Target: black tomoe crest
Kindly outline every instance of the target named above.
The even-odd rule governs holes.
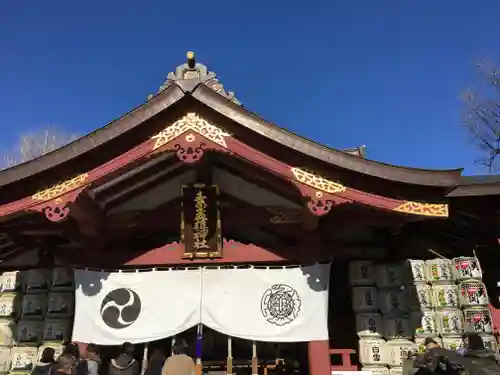
[[[126,288],[119,288],[108,293],[104,298],[101,304],[100,313],[103,322],[108,326],[115,329],[122,329],[128,327],[134,323],[140,315],[141,309],[141,301],[137,293],[130,289]]]

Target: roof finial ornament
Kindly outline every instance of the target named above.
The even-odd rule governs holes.
[[[180,80],[196,80],[205,85],[236,104],[241,105],[241,104],[235,97],[234,92],[226,91],[223,85],[217,78],[215,73],[208,71],[207,67],[203,64],[196,62],[195,53],[191,51],[186,52],[187,62],[177,67],[175,72],[170,72],[167,76],[167,78],[163,84],[159,89],[158,93],[164,90],[174,82]],[[152,95],[148,96],[148,100],[152,98]]]

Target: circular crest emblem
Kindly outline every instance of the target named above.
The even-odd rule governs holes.
[[[284,284],[275,284],[265,291],[261,301],[261,311],[263,316],[268,322],[277,326],[283,326],[292,322],[299,314],[301,306],[301,300],[297,291],[293,288]]]
[[[137,293],[130,289],[126,288],[119,288],[108,293],[104,298],[101,304],[100,313],[103,322],[108,326],[115,329],[123,329],[133,324],[139,316],[141,311],[141,301]]]

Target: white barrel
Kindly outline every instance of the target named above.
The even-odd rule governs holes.
[[[25,346],[23,347],[16,347],[12,348],[11,353],[11,366],[10,373],[30,373],[37,361],[38,348],[34,347],[29,347]]]
[[[16,328],[15,321],[12,319],[1,319],[0,322],[0,345],[5,346],[9,346],[14,345],[15,330]]]
[[[438,334],[434,311],[430,310],[424,310],[420,311],[414,311],[410,313],[410,317],[413,331],[415,337],[436,337]]]
[[[449,350],[457,350],[464,347],[464,344],[461,336],[457,336],[453,337],[444,337],[442,340],[443,344],[442,347]]]
[[[463,315],[461,310],[457,309],[445,309],[436,311],[436,321],[438,330],[441,336],[445,337],[448,336],[461,336],[464,332],[464,320]]]
[[[386,342],[382,339],[359,339],[359,360],[362,365],[376,365],[383,366],[389,364],[390,357]]]
[[[409,259],[402,262],[402,269],[404,282],[408,285],[423,284],[427,283],[427,278],[426,265],[424,260],[413,259]]]
[[[413,335],[411,321],[409,315],[387,315],[383,317],[384,331],[385,336],[389,339],[404,339],[411,338]]]
[[[451,260],[439,258],[434,258],[436,259],[431,259],[426,261],[426,265],[428,280],[433,283],[441,283],[452,284],[454,280],[451,268]]]
[[[20,313],[20,301],[21,295],[14,293],[8,293],[0,295],[0,318],[6,318],[17,317]]]
[[[497,353],[498,347],[498,345],[496,339],[493,335],[487,334],[482,334],[480,335],[486,349],[488,349],[496,353]]]
[[[51,283],[51,271],[47,269],[31,269],[26,272],[24,279],[25,286],[24,288],[27,293],[46,293],[50,289]]]
[[[52,270],[51,287],[51,291],[74,291],[74,272],[72,268],[64,267],[57,267]]]
[[[23,296],[22,302],[21,317],[24,319],[42,319],[45,315],[47,308],[47,303],[48,299],[47,295],[43,294],[28,294]]]
[[[415,352],[416,348],[415,344],[408,340],[400,339],[395,340],[389,340],[387,343],[387,347],[389,348],[390,356],[390,360],[389,364],[392,368],[392,366],[403,366],[404,361],[408,358],[408,352]]]
[[[419,353],[423,353],[426,351],[426,347],[425,342],[426,338],[424,337],[415,337],[414,341],[417,348],[417,352]],[[433,337],[433,340],[437,342],[440,346],[442,346],[442,342],[441,338],[437,337]]]
[[[493,334],[493,327],[491,313],[487,307],[470,307],[464,309],[465,327],[465,331],[468,333],[480,333]]]
[[[389,375],[389,368],[384,366],[363,366],[361,369],[361,371],[371,373],[371,375]]]
[[[369,261],[353,261],[349,263],[349,279],[350,285],[354,286],[375,285],[375,268],[373,263]]]
[[[376,270],[376,283],[378,288],[399,288],[403,283],[402,272],[400,265],[396,263],[393,264],[377,265]]]
[[[391,367],[389,371],[389,375],[402,375],[403,373],[403,367],[397,366],[393,367]]]
[[[71,319],[46,319],[44,321],[42,338],[43,342],[53,342],[62,343],[70,340],[71,334],[70,328],[71,326]]]
[[[485,306],[489,305],[489,300],[486,289],[485,285],[481,281],[473,280],[469,280],[463,281],[459,284],[459,300],[462,307]]]
[[[48,297],[47,314],[46,316],[49,318],[66,318],[72,316],[74,312],[74,293],[67,293],[51,292]]]
[[[43,325],[43,321],[29,320],[21,320],[17,323],[16,330],[16,339],[15,337],[16,344],[40,344],[42,337]]]
[[[9,372],[10,365],[11,361],[11,348],[7,347],[0,347],[0,374],[5,374]]]
[[[402,313],[408,310],[407,298],[407,293],[399,288],[390,288],[386,289],[380,289],[378,294],[379,298],[379,307],[381,311],[384,315]]]
[[[453,265],[453,270],[454,278],[458,281],[474,279],[478,280],[482,280],[482,272],[481,267],[479,261],[476,257],[458,257],[452,259]]]
[[[380,313],[364,313],[362,314],[356,314],[356,328],[358,337],[362,338],[367,337],[367,338],[374,337],[380,337],[384,336],[383,332],[382,317]]]
[[[458,295],[458,289],[456,285],[452,284],[435,284],[432,288],[433,300],[433,304],[436,309],[450,308],[454,309],[460,307]]]
[[[352,290],[352,305],[354,312],[358,313],[371,312],[376,312],[379,310],[378,291],[376,287],[353,287]]]
[[[432,289],[429,285],[425,284],[418,284],[414,285],[406,286],[404,289],[407,295],[406,299],[410,310],[416,310],[429,309],[433,308]]]
[[[22,273],[19,271],[10,271],[8,272],[4,272],[2,275],[1,288],[1,292],[14,292],[20,290],[22,286]]]

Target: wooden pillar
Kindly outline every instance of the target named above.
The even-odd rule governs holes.
[[[253,341],[252,344],[252,375],[258,375],[258,368],[257,349],[257,345],[255,341]]]
[[[308,351],[309,371],[309,375],[331,375],[330,349],[328,340],[319,340],[317,341],[312,341],[308,342]]]
[[[232,339],[229,335],[227,338],[228,351],[227,354],[227,366],[226,371],[227,375],[232,375],[233,373],[233,366],[232,347]]]

